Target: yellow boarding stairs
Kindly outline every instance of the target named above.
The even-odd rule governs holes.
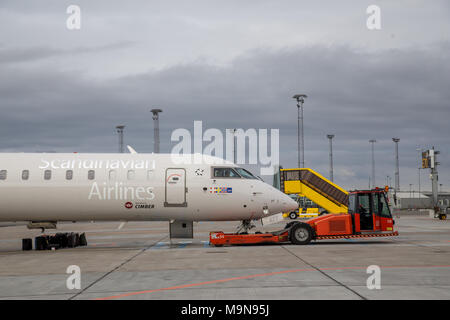
[[[329,213],[348,213],[348,192],[316,172],[308,168],[297,168],[293,169],[280,169],[280,190],[286,194],[296,194],[307,198],[325,210]],[[301,208],[299,208],[299,212],[301,215]]]

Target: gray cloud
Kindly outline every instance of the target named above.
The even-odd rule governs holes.
[[[416,145],[428,146],[435,145],[443,151],[442,157],[448,156],[450,130],[447,124],[450,96],[445,84],[450,82],[449,64],[442,50],[397,50],[374,53],[357,52],[347,47],[328,48],[316,46],[285,50],[254,50],[237,59],[228,67],[218,67],[200,63],[175,66],[156,72],[149,72],[106,81],[100,81],[75,74],[45,70],[18,70],[3,67],[0,91],[3,116],[0,123],[0,133],[3,138],[2,150],[29,151],[39,150],[100,152],[114,152],[116,148],[115,124],[126,123],[126,141],[141,151],[151,152],[152,126],[149,109],[155,105],[164,109],[161,119],[163,151],[171,151],[170,134],[173,129],[182,128],[193,129],[193,120],[203,120],[205,128],[279,128],[281,136],[281,162],[286,166],[294,166],[296,162],[296,108],[292,95],[299,91],[309,94],[305,107],[306,164],[327,175],[327,132],[336,134],[335,143],[336,179],[348,187],[365,183],[369,174],[369,139],[374,138],[379,141],[376,145],[379,183],[384,182],[387,174],[393,175],[393,136],[400,136],[402,167],[407,173],[417,166]],[[442,169],[448,170],[449,165],[443,161]]]
[[[120,50],[132,46],[134,42],[128,41],[121,42],[98,46],[90,47],[78,47],[70,49],[60,49],[45,47],[14,47],[0,46],[0,64],[7,64],[29,62],[35,62],[42,59],[46,59],[56,57],[60,57],[78,55],[93,53],[109,52],[113,50]]]

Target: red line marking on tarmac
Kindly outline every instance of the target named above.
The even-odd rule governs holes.
[[[109,300],[116,299],[138,295],[162,291],[174,290],[211,284],[221,283],[238,280],[246,279],[269,276],[281,274],[293,273],[305,271],[316,271],[316,269],[310,268],[304,269],[298,269],[275,272],[260,274],[249,275],[245,276],[222,279],[189,284],[170,287],[157,289],[126,293],[107,297],[93,299],[96,300]],[[381,269],[408,268],[450,268],[450,265],[432,265],[428,266],[380,266]],[[323,270],[347,270],[351,269],[355,270],[362,269],[366,269],[366,267],[334,267],[330,268],[317,268]]]
[[[134,292],[113,296],[102,298],[98,298],[93,300],[108,300],[120,298],[137,295],[148,293],[156,292],[160,291],[173,290],[191,287],[200,286],[208,284],[212,284],[232,281],[253,278],[258,277],[269,276],[279,274],[291,273],[303,271],[314,271],[315,269],[310,268],[308,269],[302,269],[288,270],[276,272],[260,274],[256,274],[252,275],[237,277],[222,279],[203,282],[199,283],[189,284],[171,287],[158,289],[149,290]]]

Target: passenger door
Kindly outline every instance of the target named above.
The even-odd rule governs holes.
[[[186,173],[185,169],[181,168],[167,168],[165,176],[165,198],[164,207],[187,207],[186,196],[187,189],[186,188]]]

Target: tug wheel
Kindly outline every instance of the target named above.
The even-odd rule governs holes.
[[[446,214],[439,214],[439,219],[442,220],[446,220],[447,217]]]
[[[305,223],[299,223],[294,225],[293,225],[289,233],[289,238],[292,243],[298,245],[305,245],[309,243],[312,239],[313,235],[313,231],[310,225]]]
[[[284,229],[288,229],[289,228],[293,225],[299,222],[295,221],[292,221],[292,222],[287,223],[285,227],[284,228]]]
[[[297,213],[293,212],[292,211],[289,215],[290,219],[293,219],[291,220],[296,219],[297,219],[298,215],[297,217]]]

